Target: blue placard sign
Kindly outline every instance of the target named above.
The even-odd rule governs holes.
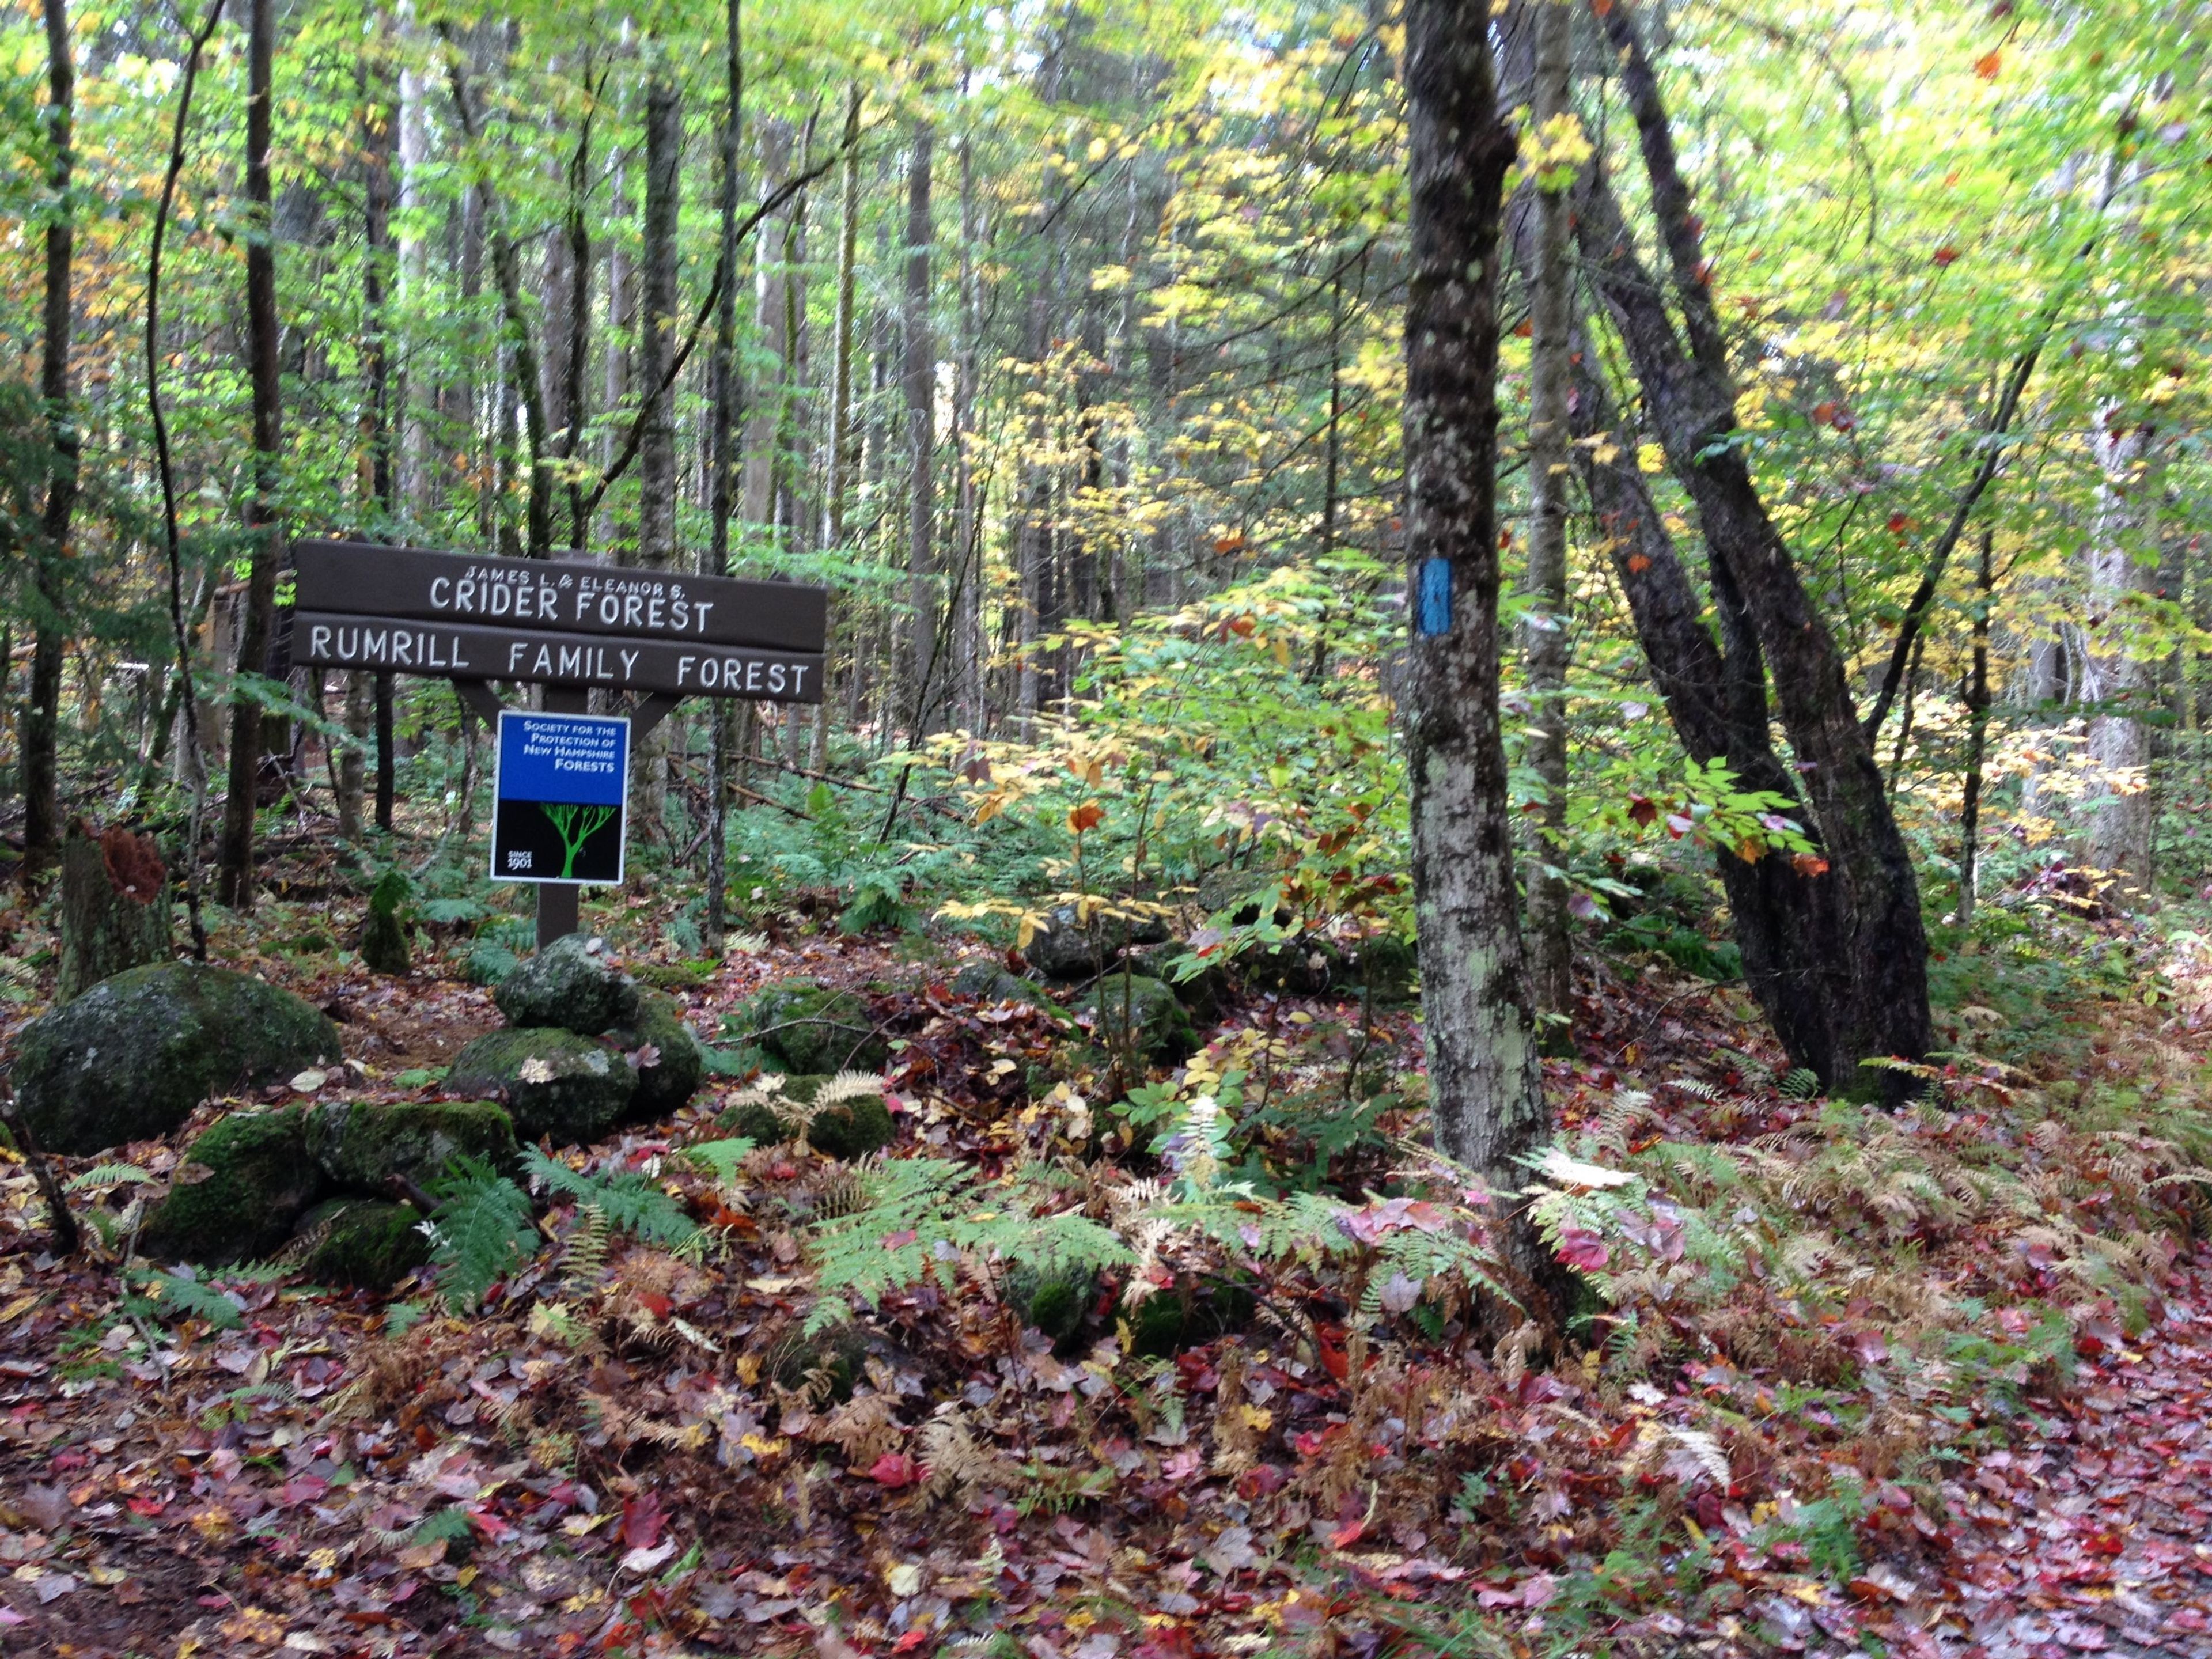
[[[618,884],[623,876],[630,723],[627,718],[505,710],[499,716],[490,877],[498,881]]]

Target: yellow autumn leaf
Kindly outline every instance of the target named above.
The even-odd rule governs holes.
[[[1647,474],[1657,474],[1665,469],[1665,458],[1663,447],[1656,442],[1645,442],[1638,446],[1637,458],[1639,471]]]

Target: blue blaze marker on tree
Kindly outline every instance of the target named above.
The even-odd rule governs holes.
[[[617,884],[622,880],[625,852],[629,721],[623,718],[505,710],[499,719],[491,878],[501,881]]]
[[[1448,560],[1440,556],[1429,558],[1419,568],[1414,625],[1418,635],[1432,638],[1448,633],[1451,628],[1453,603],[1451,568]]]

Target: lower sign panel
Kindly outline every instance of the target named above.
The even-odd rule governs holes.
[[[709,644],[570,635],[301,611],[295,612],[291,635],[294,660],[306,665],[386,670],[424,676],[595,685],[617,690],[808,703],[821,702],[823,656]]]
[[[496,881],[619,884],[623,875],[630,722],[623,718],[506,710],[499,717],[490,877]]]

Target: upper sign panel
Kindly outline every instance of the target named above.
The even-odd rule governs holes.
[[[302,540],[293,543],[297,610],[633,638],[665,642],[744,646],[798,653],[819,653],[825,647],[827,590],[799,584],[700,576],[585,562],[495,558],[353,543]]]

